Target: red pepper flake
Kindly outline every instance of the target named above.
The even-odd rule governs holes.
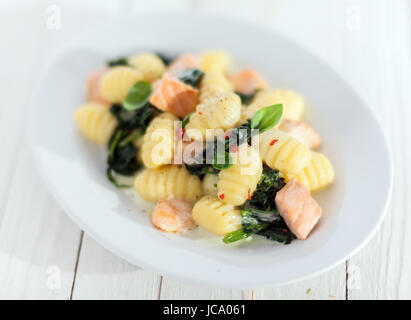
[[[230,144],[229,147],[229,151],[233,153],[238,151],[236,150],[238,149],[236,145]]]
[[[225,139],[229,139],[230,135],[230,133],[231,132],[227,131],[224,136]]]
[[[184,129],[180,128],[178,128],[176,133],[179,138],[183,138],[184,134]]]
[[[198,112],[199,115],[202,115],[202,112]]]
[[[249,188],[248,191],[248,199],[251,200],[252,200],[251,194],[251,190]]]
[[[289,231],[287,229],[283,228],[282,232],[283,230],[283,233],[287,233]]]
[[[278,143],[278,139],[273,139],[270,143],[269,145],[271,146],[274,145],[277,141]]]
[[[222,201],[224,198],[224,194],[220,194],[219,197]]]

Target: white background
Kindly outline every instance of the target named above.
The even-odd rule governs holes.
[[[0,0],[0,143],[0,298],[77,299],[270,299],[384,299],[411,298],[411,174],[409,170],[411,161],[411,130],[408,123],[411,119],[411,2],[406,0],[338,0],[269,0],[263,1],[215,0],[126,0],[16,1]],[[345,263],[324,274],[302,282],[275,288],[239,290],[200,287],[178,282],[131,265],[107,251],[80,230],[62,211],[46,189],[35,167],[27,142],[26,121],[27,111],[41,71],[56,48],[90,27],[104,22],[104,18],[113,13],[132,12],[139,13],[159,10],[178,11],[201,11],[215,14],[234,16],[265,26],[291,38],[325,60],[351,84],[376,112],[390,140],[395,168],[394,192],[389,211],[380,230],[364,249]],[[57,4],[61,10],[61,29],[54,30],[47,27],[47,7]]]

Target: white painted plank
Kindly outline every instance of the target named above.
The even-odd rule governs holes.
[[[214,288],[205,286],[195,285],[185,283],[167,278],[163,278],[162,281],[160,299],[167,299],[176,300],[180,299],[184,300],[191,299],[206,299],[215,300],[213,299],[229,300],[233,299],[242,300],[253,299],[253,290],[230,289],[222,288]]]
[[[330,271],[316,277],[292,284],[274,288],[260,289],[255,289],[255,299],[275,299],[288,300],[292,299],[303,300],[344,300],[346,295],[346,267],[344,263]]]
[[[159,294],[160,280],[160,276],[156,275],[152,272],[143,270],[135,266],[130,264],[102,247],[91,238],[85,234],[82,244],[80,256],[73,293],[73,299],[157,299]]]
[[[0,229],[0,298],[7,299],[15,298],[60,299],[68,299],[70,295],[74,272],[74,268],[77,254],[80,231],[69,218],[65,216],[54,200],[46,190],[40,177],[33,166],[33,161],[26,144],[23,144],[15,174],[10,185],[10,190]]]
[[[409,168],[411,161],[411,131],[408,124],[411,120],[411,93],[410,89],[411,77],[411,6],[409,1],[399,1],[389,2],[381,1],[375,5],[373,15],[380,23],[380,27],[372,33],[368,33],[369,47],[365,47],[361,42],[362,38],[357,43],[347,40],[349,44],[358,55],[358,59],[363,63],[365,70],[369,70],[374,81],[364,81],[363,74],[356,70],[355,59],[347,59],[346,66],[347,72],[357,78],[359,87],[363,89],[369,102],[378,112],[388,133],[392,148],[395,170],[394,190],[390,209],[381,229],[367,247],[349,261],[350,271],[348,281],[348,299],[411,299],[411,258],[408,253],[411,249],[411,219],[409,215],[411,207],[410,188],[411,174]]]
[[[0,298],[9,299],[13,298],[68,299],[70,295],[79,240],[80,230],[63,213],[44,186],[43,182],[34,167],[33,160],[26,140],[27,110],[43,62],[46,57],[41,51],[44,38],[42,10],[24,11],[0,11],[0,20],[2,24],[0,30],[2,40],[8,45],[1,51],[0,68],[0,85],[2,89],[2,106],[0,110],[0,136],[2,143],[2,155],[0,162]]]

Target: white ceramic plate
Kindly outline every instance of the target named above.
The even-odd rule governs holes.
[[[375,233],[383,217],[391,193],[392,170],[388,147],[381,129],[372,113],[354,91],[329,67],[295,44],[267,30],[242,22],[206,16],[168,14],[137,17],[121,17],[106,21],[104,26],[67,45],[50,64],[42,80],[30,113],[30,131],[34,153],[41,173],[58,202],[79,226],[104,246],[132,263],[168,276],[196,283],[230,287],[265,286],[289,282],[319,273],[340,263],[360,249]],[[324,210],[324,217],[307,241],[295,241],[289,246],[261,240],[246,241],[241,244],[226,246],[220,240],[201,232],[195,232],[188,237],[162,233],[152,227],[147,213],[141,210],[134,199],[108,182],[105,177],[106,150],[85,141],[76,129],[72,114],[85,98],[85,86],[87,75],[110,58],[143,50],[153,50],[171,53],[187,51],[197,52],[208,48],[223,48],[231,53],[239,66],[249,66],[261,71],[273,86],[293,88],[305,96],[309,106],[305,118],[323,136],[324,144],[323,150],[335,165],[336,181],[330,188],[314,195]]]

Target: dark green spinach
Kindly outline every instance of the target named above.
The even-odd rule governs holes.
[[[279,171],[272,169],[266,165],[263,165],[263,172],[259,182],[256,189],[253,194],[251,199],[247,200],[244,206],[248,207],[252,207],[261,210],[276,210],[275,199],[276,193],[284,187],[285,183],[284,179],[279,176]]]
[[[180,72],[178,76],[179,80],[193,87],[198,88],[200,81],[204,74],[204,72],[198,69],[188,69]]]
[[[121,188],[129,186],[119,184],[113,176],[113,172],[124,175],[131,175],[137,171],[141,166],[136,160],[137,148],[133,144],[134,139],[130,138],[136,136],[135,131],[124,129],[118,126],[110,139],[108,147],[109,149],[109,153],[107,162],[108,166],[106,173],[107,177],[112,183]]]
[[[225,154],[216,152],[214,158],[212,165],[213,168],[219,171],[227,169],[231,167],[232,167],[233,163],[231,156],[230,156],[229,152],[225,151],[224,153]]]
[[[116,59],[108,61],[107,64],[109,67],[120,66],[128,66],[129,64],[128,59],[125,57],[121,57]]]
[[[175,56],[171,56],[160,52],[156,52],[156,54],[163,62],[167,67],[173,60],[175,60]]]
[[[119,126],[124,129],[140,129],[144,133],[147,127],[153,118],[160,114],[162,112],[156,108],[148,102],[139,109],[130,111],[123,108],[122,104],[113,104],[110,110],[111,113],[115,116],[119,123]]]
[[[271,240],[287,244],[296,238],[289,229],[285,222],[276,209],[275,200],[276,193],[285,185],[284,179],[280,177],[278,170],[274,170],[264,165],[262,176],[251,198],[245,204],[241,206],[241,217],[242,229],[227,234],[223,239],[223,243],[230,243],[244,239],[254,234],[263,236]]]
[[[107,179],[120,188],[129,187],[129,186],[119,184],[114,177],[114,173],[125,175],[130,175],[136,172],[142,166],[136,161],[137,148],[133,143],[136,139],[144,133],[151,120],[161,112],[154,107],[148,101],[145,105],[138,109],[130,111],[125,109],[121,104],[113,104],[110,111],[118,121],[118,125],[108,143],[109,153],[107,162],[108,166],[106,173]]]
[[[243,105],[249,105],[254,98],[256,94],[259,90],[255,90],[253,93],[249,94],[247,94],[239,92],[235,92],[240,98]]]
[[[187,114],[183,120],[182,123],[182,129],[185,129],[185,127],[188,123],[193,112],[192,112],[188,114]]]

